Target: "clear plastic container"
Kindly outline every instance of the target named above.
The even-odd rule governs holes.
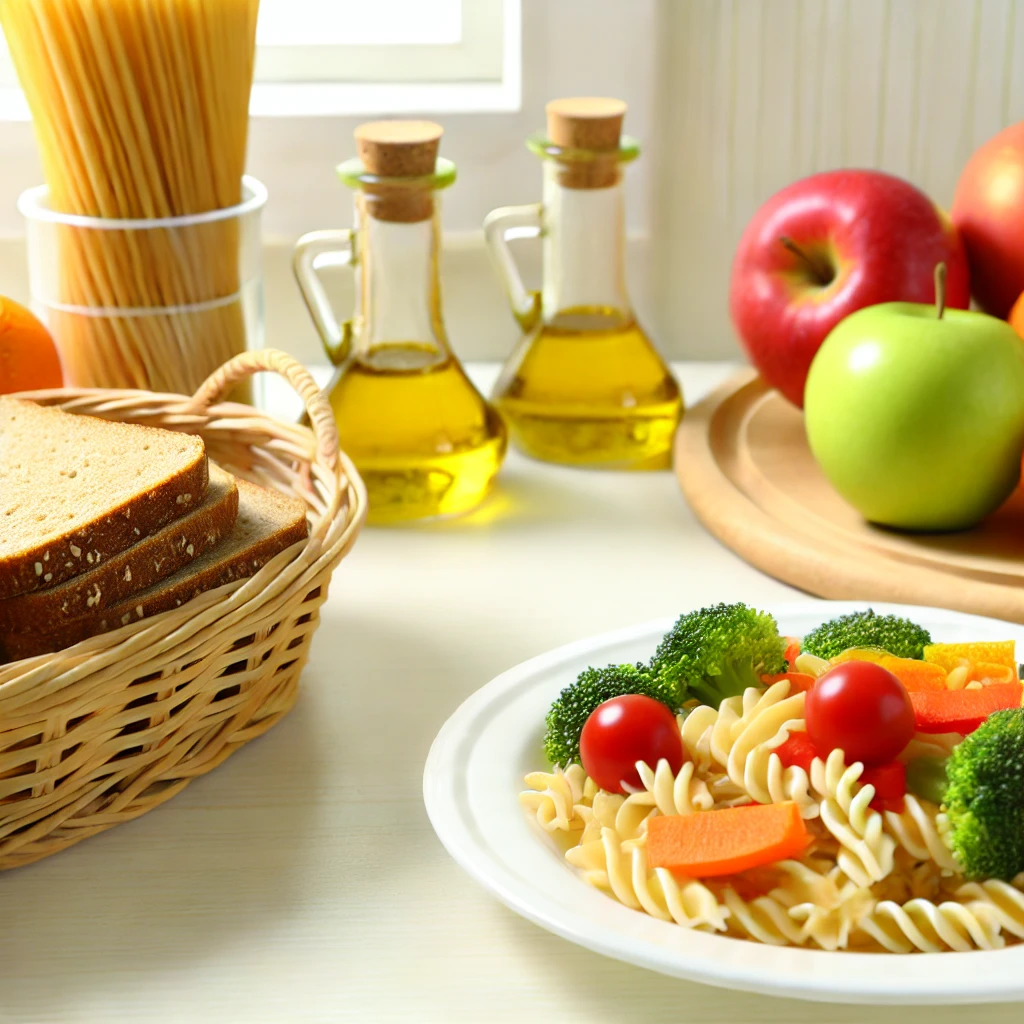
[[[190,394],[212,371],[243,350],[264,347],[260,218],[268,194],[258,179],[243,177],[243,199],[239,205],[186,216],[148,219],[109,219],[62,213],[49,207],[47,186],[32,188],[21,195],[17,206],[26,219],[31,305],[57,340],[68,386],[145,389]],[[232,396],[247,400],[248,392]]]

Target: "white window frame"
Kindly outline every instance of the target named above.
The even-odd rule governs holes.
[[[350,116],[432,111],[438,113],[516,111],[521,104],[521,0],[461,0],[461,40],[455,43],[419,45],[293,46],[261,45],[257,50],[256,77],[249,108],[253,117]],[[0,121],[25,121],[31,118],[6,47],[0,45]],[[303,80],[295,80],[299,68]]]
[[[544,102],[562,94],[618,95],[629,104],[628,129],[645,143],[656,136],[653,99],[657,68],[658,12],[667,0],[503,0],[501,79],[317,83],[259,83],[254,87],[248,169],[269,188],[270,198],[262,217],[264,289],[269,341],[281,344],[309,365],[323,360],[319,342],[300,299],[291,270],[291,251],[297,236],[312,229],[349,226],[352,222],[351,193],[338,182],[334,166],[354,153],[353,131],[360,122],[379,116],[422,116],[440,121],[445,130],[442,152],[457,163],[459,180],[442,198],[445,233],[444,284],[447,326],[462,358],[503,358],[516,341],[517,330],[490,265],[479,228],[486,213],[497,206],[538,201],[541,188],[541,165],[523,144],[529,134],[544,127]],[[19,123],[6,123],[0,109],[0,273],[6,294],[29,301],[23,219],[15,208],[18,194],[42,181],[37,148],[25,107]],[[655,282],[646,234],[656,165],[649,151],[627,174],[631,295],[643,317],[652,304],[648,291]],[[519,254],[527,281],[539,281],[539,246],[526,243]],[[352,273],[347,268],[334,272],[339,310],[351,308]],[[501,0],[463,0],[464,4],[495,3]]]

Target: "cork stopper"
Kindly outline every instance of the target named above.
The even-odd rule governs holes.
[[[563,161],[558,180],[563,186],[580,189],[604,188],[616,184],[620,179],[621,171],[617,157],[626,105],[623,101],[611,98],[593,97],[577,97],[552,100],[546,107],[548,137],[553,144],[564,149],[590,151],[592,159]]]
[[[440,140],[444,130],[438,124],[427,121],[379,121],[360,125],[354,132],[358,155],[367,173],[386,179],[404,179],[429,176],[434,173]],[[433,215],[434,197],[429,186],[397,181],[391,182],[384,181],[363,187],[368,196],[367,209],[376,219],[400,222],[414,222],[428,219]]]

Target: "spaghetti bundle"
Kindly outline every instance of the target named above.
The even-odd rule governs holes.
[[[241,202],[258,0],[0,0],[0,20],[33,116],[52,211],[84,217],[135,221],[194,216],[235,206]],[[56,301],[48,302],[48,321],[60,347],[67,381],[75,386],[126,387],[189,393],[211,372],[247,346],[239,262],[240,222],[234,216],[169,226],[60,223],[56,228],[59,266]]]

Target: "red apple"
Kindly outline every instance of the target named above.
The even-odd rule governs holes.
[[[980,147],[969,160],[957,184],[951,215],[962,237],[969,259],[974,298],[986,312],[1004,318],[1024,288],[1024,121],[1005,129]]]
[[[735,255],[730,286],[730,314],[748,355],[765,380],[801,408],[807,374],[817,350],[834,326],[857,309],[889,301],[933,302],[935,265],[943,261],[947,267],[947,306],[966,309],[970,300],[969,273],[965,249],[949,219],[921,190],[897,177],[873,170],[842,170],[816,174],[789,185],[766,202],[747,226]]]

